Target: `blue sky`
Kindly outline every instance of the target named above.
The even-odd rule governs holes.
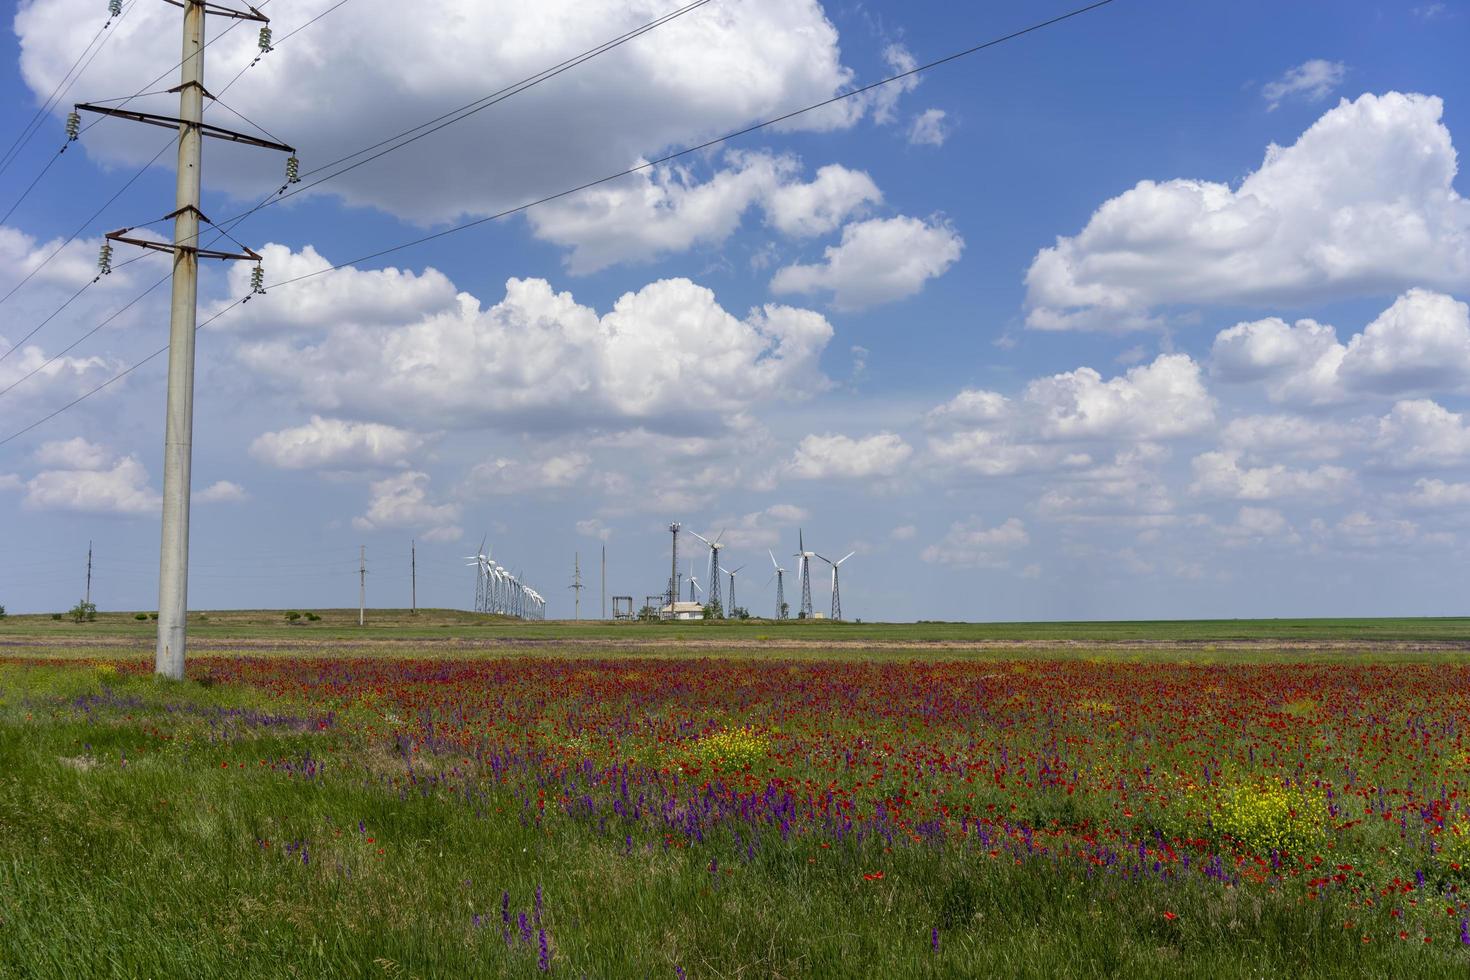
[[[368,547],[370,603],[406,605],[409,540],[418,539],[421,605],[469,605],[474,579],[457,561],[488,534],[495,553],[569,614],[572,555],[591,568],[607,542],[610,593],[642,596],[664,587],[668,520],[706,532],[728,527],[728,565],[746,564],[740,603],[766,612],[766,548],[790,556],[799,526],[822,554],[859,553],[842,570],[848,617],[985,619],[1457,613],[1470,487],[1470,212],[1455,152],[1470,130],[1465,46],[1470,10],[1458,3],[1116,3],[828,111],[517,216],[282,288],[223,315],[200,336],[191,605],[328,607],[356,602],[356,548]],[[589,180],[1064,12],[1064,5],[828,4],[717,0],[626,46],[246,221],[233,234],[266,255],[266,281],[279,282]],[[448,1],[439,24],[381,0],[350,0],[245,71],[221,100],[297,147],[308,171],[660,16],[673,5],[611,1],[522,6]],[[95,597],[105,609],[155,606],[164,359],[0,448],[0,601],[14,611],[61,609],[76,599],[88,539],[97,542]],[[84,133],[0,228],[0,295],[28,273],[170,139],[166,131],[107,120]],[[177,8],[135,0],[80,79],[0,177],[0,207],[8,208],[60,144],[68,103],[129,96],[177,59]],[[18,6],[1,77],[0,146],[20,132],[106,19],[105,3],[59,0]],[[155,350],[166,339],[166,284],[0,400],[2,439]],[[3,353],[89,280],[100,233],[172,210],[171,150],[0,310]],[[150,258],[98,282],[0,364],[4,389],[139,294],[167,268]],[[235,215],[281,183],[277,154],[210,143],[205,155],[206,214]],[[248,26],[210,45],[205,80],[221,86],[254,57]],[[244,295],[249,268],[209,266],[201,287],[202,317]],[[267,6],[279,39],[331,4],[275,0]],[[175,111],[157,96],[136,100],[147,111]],[[246,125],[217,107],[217,125]]]

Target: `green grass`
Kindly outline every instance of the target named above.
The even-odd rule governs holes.
[[[1355,643],[1424,643],[1470,645],[1470,617],[1402,618],[1112,621],[1028,623],[870,623],[766,620],[644,624],[591,621],[529,623],[453,610],[368,610],[366,626],[357,626],[357,609],[347,610],[313,610],[322,621],[287,623],[284,610],[205,611],[190,614],[190,635],[206,640],[447,640],[673,644],[702,641],[742,644],[797,642],[817,644],[858,643],[911,645],[1013,642],[1142,642],[1180,645],[1248,641]],[[50,639],[63,643],[102,639],[147,644],[156,633],[156,622],[135,620],[135,611],[103,612],[94,623],[54,622],[49,615],[13,615],[0,621],[0,641]]]
[[[395,792],[377,746],[339,730],[289,730],[220,720],[232,709],[307,710],[242,689],[166,683],[81,669],[0,667],[0,976],[69,977],[441,976],[530,975],[538,972],[536,943],[503,942],[499,918],[501,893],[510,892],[512,914],[529,910],[541,885],[553,974],[605,977],[743,976],[1296,977],[1464,975],[1459,950],[1386,944],[1364,947],[1341,929],[1343,911],[1329,903],[1273,902],[1202,887],[1155,886],[1043,873],[948,848],[822,850],[811,842],[766,847],[756,862],[731,861],[711,875],[709,852],[641,846],[632,853],[570,823],[550,833],[514,818],[519,804],[507,791],[470,805],[438,793]],[[307,780],[276,767],[310,758],[325,762],[321,776]],[[112,703],[80,711],[75,699],[100,693]]]

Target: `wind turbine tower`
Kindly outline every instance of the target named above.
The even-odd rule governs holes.
[[[852,552],[835,562],[820,555],[815,555],[831,566],[832,572],[831,601],[831,620],[840,621],[842,617],[840,594],[839,573],[840,565],[853,556],[856,552]]]
[[[810,582],[810,558],[816,557],[815,552],[805,551],[803,532],[799,528],[799,550],[796,556],[799,560],[798,572],[801,592],[799,612],[802,618],[809,619],[813,616]]]
[[[720,542],[724,532],[723,530],[712,542],[696,532],[691,532],[701,541],[707,544],[710,550],[710,559],[707,598],[708,604],[712,605],[721,604],[719,550],[723,547]]]
[[[726,612],[726,619],[735,615],[736,605],[736,591],[735,586],[736,578],[736,574],[746,566],[743,565],[733,570],[725,571],[729,578],[728,600],[731,608]]]
[[[774,570],[774,578],[776,582],[776,617],[779,621],[789,618],[784,595],[784,574],[786,570],[779,565],[769,548],[768,553],[772,561]]]

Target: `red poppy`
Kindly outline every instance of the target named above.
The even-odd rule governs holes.
[[[1165,911],[1162,916],[1168,921],[1173,921],[1177,919],[1178,915],[1171,911]]]

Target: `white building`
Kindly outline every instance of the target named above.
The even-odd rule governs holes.
[[[704,616],[704,607],[696,602],[681,601],[673,603],[672,610],[666,603],[660,610],[661,618],[680,620],[702,620]]]

